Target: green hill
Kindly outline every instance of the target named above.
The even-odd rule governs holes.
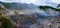
[[[45,10],[49,9],[57,11],[60,11],[60,9],[49,6],[39,6],[39,8]]]
[[[1,4],[7,8],[8,10],[10,8],[10,4],[9,3],[5,3],[0,1],[0,5]]]

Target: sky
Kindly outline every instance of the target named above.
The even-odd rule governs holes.
[[[7,2],[14,2],[25,3],[29,4],[32,3],[36,5],[44,5],[55,6],[58,4],[60,4],[60,0],[0,0],[0,1]]]

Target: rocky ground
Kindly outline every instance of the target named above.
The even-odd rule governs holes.
[[[40,27],[44,27],[44,25],[48,25],[49,22],[53,21],[54,22],[58,21],[58,19],[60,19],[60,17],[58,16],[53,17],[53,16],[47,16],[47,17],[39,17],[39,15],[36,14],[32,14],[32,15],[23,15],[22,13],[21,15],[10,15],[10,16],[8,16],[10,19],[14,27],[14,28],[20,28],[21,27],[21,28],[37,28],[38,27],[40,28]],[[43,26],[42,25],[43,25]],[[45,27],[46,27],[46,26]]]

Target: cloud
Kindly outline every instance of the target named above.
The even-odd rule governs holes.
[[[0,1],[9,2],[17,2],[28,3],[39,3],[50,2],[56,3],[60,3],[60,0],[0,0]]]
[[[51,5],[49,6],[53,5],[51,6],[58,4],[60,4],[60,0],[0,0],[0,1],[9,2],[15,2],[24,3],[28,3],[28,4],[32,3],[36,5]]]
[[[54,3],[56,3],[60,4],[60,0],[50,0]]]

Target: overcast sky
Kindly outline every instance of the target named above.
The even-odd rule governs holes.
[[[0,0],[0,1],[7,2],[15,2],[24,3],[28,3],[28,4],[32,3],[36,5],[49,5],[53,6],[54,5],[55,7],[56,4],[60,4],[60,0]]]

